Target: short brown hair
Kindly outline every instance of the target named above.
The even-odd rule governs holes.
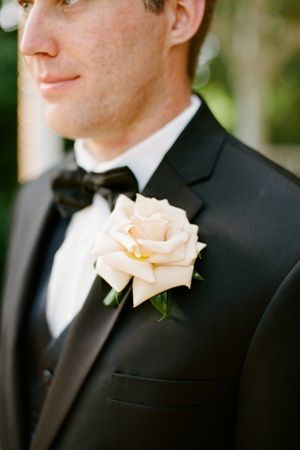
[[[192,39],[189,51],[188,66],[187,68],[190,79],[193,80],[196,71],[199,54],[204,41],[207,34],[209,30],[217,0],[206,0],[206,3],[204,15],[202,23],[199,29],[195,35]],[[148,10],[154,13],[158,14],[163,11],[165,0],[143,0],[145,5]]]

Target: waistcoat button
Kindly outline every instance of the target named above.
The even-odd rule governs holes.
[[[49,386],[50,385],[53,378],[53,374],[51,370],[47,369],[44,369],[42,373],[42,381],[45,385]]]

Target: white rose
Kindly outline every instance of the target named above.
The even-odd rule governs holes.
[[[190,288],[195,261],[199,253],[206,245],[198,241],[198,226],[190,224],[184,210],[171,206],[167,200],[158,200],[154,198],[147,198],[137,193],[137,198],[134,202],[124,195],[120,195],[113,211],[103,227],[103,231],[99,233],[93,253],[97,256],[96,271],[113,289],[119,292],[123,290],[132,277],[133,279],[133,305],[137,306],[146,300],[158,294],[176,286],[185,285]]]

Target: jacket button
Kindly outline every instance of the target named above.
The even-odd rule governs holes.
[[[48,386],[51,384],[53,378],[53,374],[51,370],[47,369],[44,369],[42,373],[42,380],[45,385]]]

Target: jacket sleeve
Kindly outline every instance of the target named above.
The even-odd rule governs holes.
[[[287,275],[277,290],[259,323],[248,350],[241,376],[238,405],[236,440],[236,450],[295,450],[300,448],[300,260]]]

